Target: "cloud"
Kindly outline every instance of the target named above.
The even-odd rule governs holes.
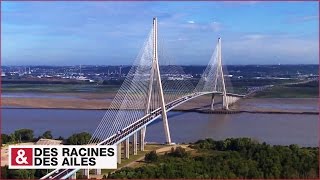
[[[222,26],[220,22],[217,22],[215,21],[211,23],[210,26],[215,32],[217,32],[221,30],[222,28]]]
[[[214,32],[218,32],[222,30],[222,24],[219,22],[215,21],[208,23],[196,23],[193,21],[188,21],[188,23],[186,24],[179,24],[173,25],[180,28],[182,28],[192,30],[199,31]]]
[[[191,39],[184,37],[178,37],[180,38],[170,39],[166,41],[169,42],[175,42],[184,41],[188,41]]]
[[[316,63],[318,59],[318,49],[319,49],[317,41],[311,38],[302,38],[298,36],[277,35],[271,34],[245,34],[237,38],[232,36],[232,39],[225,40],[223,43],[224,56],[228,63],[235,64],[235,63],[240,64],[241,61],[245,61],[246,64],[269,64],[286,63],[290,64],[301,63]]]
[[[190,39],[186,38],[181,37],[176,40],[181,41],[186,41]]]
[[[258,1],[238,1],[234,0],[236,1],[225,1],[224,0],[223,5],[227,6],[231,6],[246,5],[251,5],[249,6],[254,5],[260,2]]]
[[[308,15],[310,16],[307,16],[293,17],[285,20],[286,23],[302,23],[306,22],[319,20],[319,16],[317,15]]]
[[[118,63],[122,59],[123,64],[131,64],[131,58],[135,56],[151,28],[153,16],[159,17],[159,38],[168,41],[167,48],[172,51],[172,55],[176,57],[182,56],[180,63],[197,63],[206,64],[216,40],[217,36],[221,36],[223,40],[224,57],[238,64],[259,63],[269,63],[266,59],[272,59],[274,55],[278,55],[282,61],[281,63],[310,62],[316,63],[318,53],[318,33],[314,34],[315,26],[303,26],[297,23],[312,21],[313,25],[318,18],[315,7],[306,3],[298,3],[292,7],[283,2],[281,9],[294,9],[290,12],[278,11],[278,7],[266,6],[262,3],[253,8],[250,4],[261,3],[255,1],[251,2],[174,2],[170,3],[140,2],[135,3],[117,2],[71,2],[33,3],[27,2],[11,3],[5,2],[3,9],[2,29],[3,54],[9,63],[14,59],[34,59],[40,59],[56,62],[56,59],[65,59],[69,63],[78,63],[77,59],[92,59],[92,62],[104,64]],[[278,36],[273,33],[284,33]],[[187,3],[192,8],[186,8]],[[80,56],[77,52],[83,52]]]
[[[241,37],[243,38],[241,39],[245,40],[254,41],[263,39],[268,37],[268,35],[260,34],[248,34]]]

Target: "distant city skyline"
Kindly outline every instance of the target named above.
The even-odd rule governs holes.
[[[158,17],[159,39],[160,46],[165,49],[165,53],[179,65],[207,65],[217,41],[218,36],[222,38],[222,50],[223,62],[228,65],[261,64],[318,64],[319,56],[318,2],[261,2],[249,1],[247,2],[1,2],[2,24],[1,44],[2,48],[1,60],[2,65],[99,65],[132,65],[151,29],[153,17]]]

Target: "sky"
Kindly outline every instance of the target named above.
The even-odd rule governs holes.
[[[260,2],[248,1],[246,2],[2,2],[1,7],[2,18],[1,23],[2,28],[1,37],[1,55],[2,65],[117,65],[129,65],[133,63],[144,43],[152,27],[152,18],[157,16],[158,20],[159,47],[166,56],[171,58],[176,64],[185,65],[204,65],[208,63],[218,38],[222,37],[222,60],[224,64],[318,64],[319,57],[318,2]]]

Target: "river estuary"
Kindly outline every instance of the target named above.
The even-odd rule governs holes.
[[[211,138],[219,140],[231,137],[249,137],[257,140],[261,142],[265,142],[276,145],[282,145],[297,144],[301,146],[318,146],[318,115],[298,114],[255,114],[249,113],[227,114],[204,114],[193,112],[170,112],[168,117],[172,139],[175,143],[189,142],[193,142],[199,139],[207,138]],[[55,137],[62,136],[67,137],[74,133],[85,131],[90,132],[94,131],[106,111],[104,110],[77,110],[55,109],[2,109],[2,133],[10,133],[19,128],[29,128],[34,130],[36,136],[40,135],[45,131],[50,129]],[[162,123],[160,119],[148,126],[146,137],[146,142],[159,142],[161,143],[165,141]]]

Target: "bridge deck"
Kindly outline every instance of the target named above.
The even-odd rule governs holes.
[[[118,131],[118,133],[114,134],[105,140],[104,140],[97,144],[98,145],[116,145],[129,137],[140,130],[144,127],[151,123],[155,120],[160,117],[162,113],[162,109],[158,108],[130,125],[123,129]],[[180,105],[190,100],[203,95],[212,94],[223,94],[219,92],[202,92],[200,93],[193,93],[189,95],[182,97],[167,104],[166,105],[166,110],[167,112]],[[77,172],[79,169],[58,169],[51,172],[45,176],[40,179],[65,179],[69,177],[73,174]],[[242,95],[227,93],[227,96],[244,97],[243,95]]]

